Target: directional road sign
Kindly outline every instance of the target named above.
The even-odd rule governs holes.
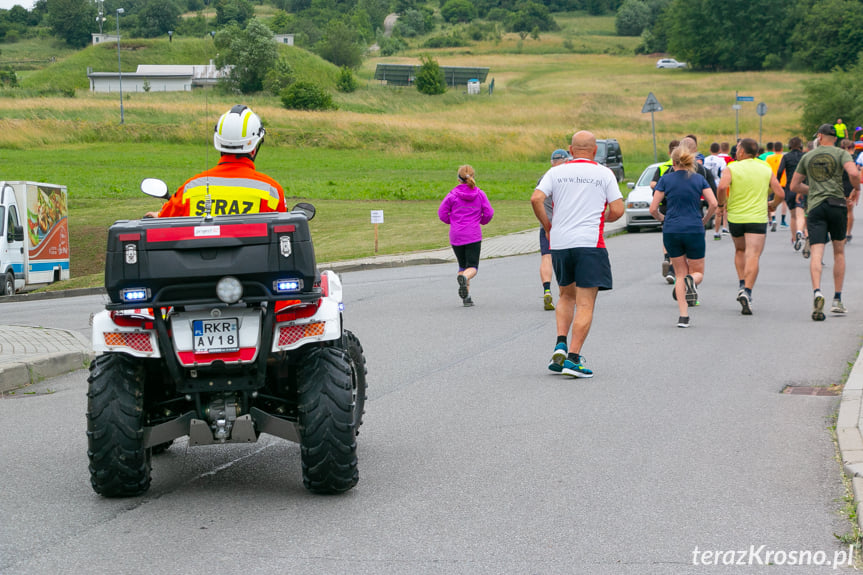
[[[754,97],[750,96],[737,96],[735,100],[745,102],[750,102],[754,101]]]

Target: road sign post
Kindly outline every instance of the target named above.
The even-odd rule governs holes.
[[[662,111],[663,109],[661,105],[656,98],[654,94],[650,92],[642,108],[642,113],[650,112],[651,118],[653,139],[654,159],[654,163],[658,162],[657,155],[656,134],[655,127],[654,112]]]
[[[763,117],[767,112],[767,107],[764,102],[760,102],[756,107],[756,111],[759,117],[759,147],[762,142],[762,123]]]
[[[754,97],[750,96],[740,96],[738,91],[735,91],[735,103],[732,107],[735,111],[735,143],[739,138],[739,111],[741,108],[740,102],[750,102],[754,101]]]

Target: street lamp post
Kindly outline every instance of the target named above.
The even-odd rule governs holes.
[[[116,12],[117,28],[117,40],[118,62],[119,86],[121,119],[120,124],[124,124],[124,114],[122,90],[122,71],[121,66],[120,43],[120,32],[119,21],[120,17],[124,12],[124,8],[117,8]]]

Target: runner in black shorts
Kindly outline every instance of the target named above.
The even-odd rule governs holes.
[[[784,190],[768,164],[757,159],[758,144],[753,138],[744,138],[739,143],[737,149],[737,161],[730,163],[722,175],[719,186],[719,205],[727,205],[729,229],[735,248],[734,262],[739,282],[737,297],[743,315],[752,315],[752,290],[758,275],[760,257],[766,241],[766,230],[769,211],[773,211],[784,198]],[[773,200],[768,202],[767,198],[770,191],[774,194]]]
[[[811,318],[817,322],[825,319],[824,309],[825,299],[820,288],[824,252],[828,239],[832,242],[834,260],[833,275],[835,292],[831,309],[832,313],[847,313],[841,298],[846,265],[845,250],[845,241],[847,225],[847,205],[849,201],[856,202],[860,183],[859,171],[847,150],[834,146],[836,135],[834,127],[828,124],[822,124],[816,134],[818,146],[803,156],[792,179],[792,192],[809,195],[807,224],[811,254],[810,269],[814,298]],[[843,192],[842,177],[846,172],[850,179],[852,190],[847,200]],[[809,184],[803,182],[806,177]]]

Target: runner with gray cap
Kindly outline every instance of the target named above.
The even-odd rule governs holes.
[[[551,282],[553,270],[551,252],[549,246],[548,234],[544,228],[540,227],[539,232],[539,237],[541,257],[540,272],[541,280],[543,288],[543,295],[544,309],[550,311],[555,309],[551,292]],[[556,149],[551,155],[551,166],[554,167],[573,158],[565,149]],[[547,197],[544,203],[544,206],[547,217],[551,220],[552,218],[553,206],[551,197]]]

